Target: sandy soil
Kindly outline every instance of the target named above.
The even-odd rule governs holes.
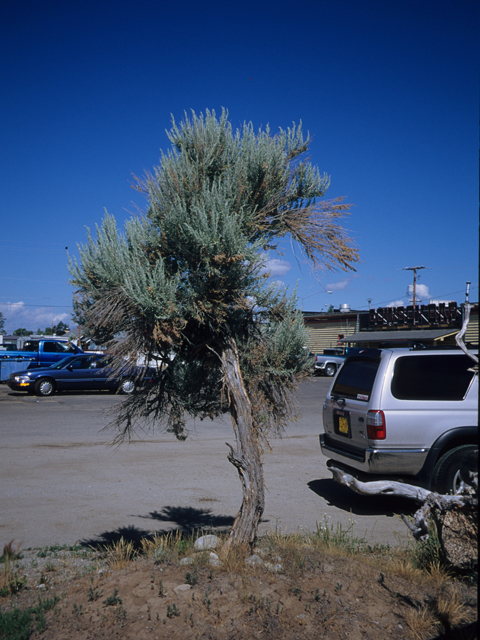
[[[454,580],[424,580],[381,569],[383,565],[361,558],[346,557],[325,551],[308,552],[300,557],[285,552],[282,558],[269,556],[268,550],[261,549],[264,560],[281,561],[282,570],[276,574],[264,566],[250,567],[241,562],[234,568],[215,568],[197,554],[193,566],[182,566],[172,560],[159,562],[143,556],[116,568],[106,564],[104,559],[90,550],[71,552],[39,550],[26,552],[16,568],[18,575],[27,574],[27,584],[16,596],[0,598],[0,608],[3,612],[38,604],[38,599],[59,598],[55,607],[46,613],[45,628],[41,633],[33,631],[32,640],[85,640],[115,638],[127,640],[142,638],[181,640],[188,638],[217,640],[288,639],[312,640],[316,638],[384,640],[388,638],[451,638],[469,640],[476,638],[476,585]],[[449,616],[442,616],[441,611],[446,602],[450,609]]]

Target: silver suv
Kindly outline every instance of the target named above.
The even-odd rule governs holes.
[[[459,350],[369,349],[347,359],[334,379],[323,406],[324,434],[319,435],[322,453],[331,459],[327,464],[342,467],[362,479],[378,476],[405,479],[445,494],[457,490],[467,471],[478,469],[478,374],[474,370],[474,361]]]

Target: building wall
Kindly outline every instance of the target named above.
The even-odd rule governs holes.
[[[331,314],[325,313],[306,315],[304,316],[305,324],[309,337],[307,346],[312,353],[322,353],[324,349],[337,346],[338,339],[338,335],[342,334],[346,337],[362,330],[368,317],[368,312],[360,312],[342,313],[336,312]],[[475,304],[471,312],[469,324],[466,331],[465,342],[478,344],[479,340],[479,309],[478,304]],[[444,340],[443,344],[455,346],[455,337],[453,336]],[[395,334],[387,329],[385,331],[385,340],[387,340]]]
[[[308,348],[313,353],[322,353],[324,349],[337,346],[338,337],[341,333],[345,337],[358,331],[357,321],[357,314],[340,314],[320,316],[305,318],[305,326],[309,335]]]
[[[464,340],[467,344],[469,342],[471,343],[478,344],[479,340],[479,317],[478,304],[476,308],[472,309],[470,316],[469,324],[468,324]]]

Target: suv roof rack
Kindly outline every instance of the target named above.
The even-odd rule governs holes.
[[[433,345],[425,345],[421,347],[421,349],[430,350],[462,350],[457,344],[453,345],[435,344]],[[477,352],[479,348],[477,344],[467,343],[466,346],[467,350]],[[419,348],[415,346],[411,346],[410,350],[415,350]]]

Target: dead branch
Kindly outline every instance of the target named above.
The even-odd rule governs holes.
[[[349,474],[335,467],[329,467],[334,479],[341,484],[350,488],[357,493],[363,495],[392,495],[410,499],[422,504],[413,517],[413,524],[409,522],[405,516],[401,515],[402,519],[412,533],[416,540],[427,541],[429,534],[428,529],[428,519],[431,514],[436,519],[438,514],[442,515],[450,511],[475,512],[478,507],[477,489],[478,485],[478,473],[471,474],[471,486],[462,483],[457,494],[451,495],[442,495],[422,488],[396,481],[374,481],[365,483],[358,480]]]
[[[465,344],[463,340],[463,336],[465,335],[469,321],[470,317],[470,313],[472,305],[468,303],[465,303],[464,308],[464,318],[460,332],[456,335],[455,339],[457,344],[464,352],[468,356],[473,359],[478,368],[478,357],[474,354],[470,353],[467,349]]]

